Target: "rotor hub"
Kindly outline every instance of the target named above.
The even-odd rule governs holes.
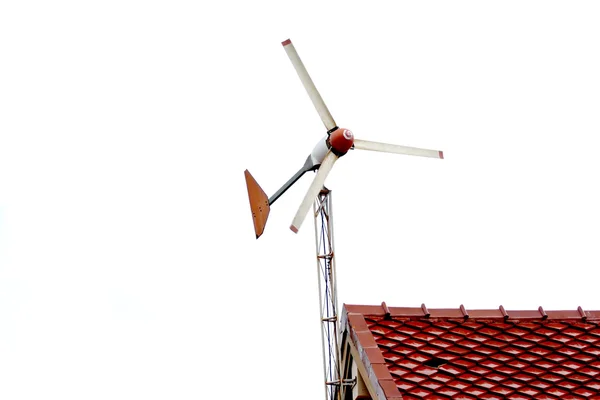
[[[354,138],[353,134],[350,130],[343,128],[338,128],[330,134],[328,139],[331,150],[335,155],[341,156],[347,153],[354,144]]]

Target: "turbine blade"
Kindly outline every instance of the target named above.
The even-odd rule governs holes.
[[[297,233],[301,226],[314,201],[324,184],[327,176],[331,170],[338,157],[330,151],[329,151],[321,164],[319,169],[300,206],[291,224],[290,228],[293,232]]]
[[[295,69],[314,106],[328,131],[336,127],[336,124],[328,109],[309,75],[296,50],[290,39],[282,42],[283,46]]]
[[[375,151],[407,155],[435,158],[443,159],[443,152],[438,150],[434,150],[411,147],[370,141],[355,139],[354,142],[354,147],[357,149]]]

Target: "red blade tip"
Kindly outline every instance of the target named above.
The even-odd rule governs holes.
[[[295,234],[296,232],[297,234],[298,230],[295,226],[291,225],[290,228]]]
[[[440,159],[444,159],[443,152],[441,151],[439,151],[439,157]]]
[[[291,41],[292,40],[288,39],[282,42],[283,47],[284,46],[291,44]]]

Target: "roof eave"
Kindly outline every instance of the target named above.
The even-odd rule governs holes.
[[[390,373],[384,358],[369,329],[362,313],[349,312],[344,304],[341,321],[341,331],[348,343],[353,358],[372,398],[375,400],[402,400],[402,397]]]

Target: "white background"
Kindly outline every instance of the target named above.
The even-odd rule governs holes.
[[[254,237],[243,174],[247,167],[270,196],[300,167],[325,130],[279,42],[291,38],[337,123],[352,130],[357,138],[444,150],[445,161],[356,151],[338,161],[326,184],[333,192],[340,303],[441,307],[528,309],[600,309],[598,290],[600,204],[598,144],[600,94],[600,9],[595,2],[296,2],[218,2],[150,1],[58,2],[13,1],[0,5],[0,399],[195,399],[212,398],[315,399],[323,397],[317,280],[312,220],[295,236],[288,227],[313,175],[307,175],[274,204],[265,233],[257,242]]]

